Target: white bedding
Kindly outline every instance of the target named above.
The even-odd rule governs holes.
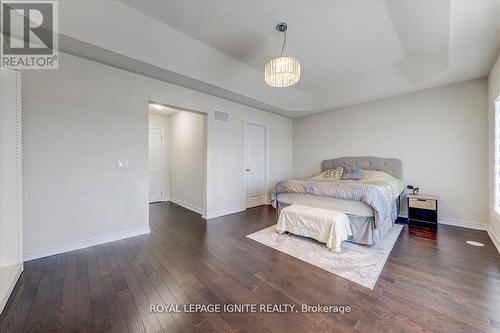
[[[373,217],[374,213],[372,207],[360,201],[347,200],[324,196],[299,193],[278,193],[277,198],[279,202],[285,203],[290,205],[295,204],[312,207],[336,210],[352,215],[367,217]],[[338,182],[358,182],[370,184],[385,184],[391,188],[392,198],[395,201],[404,189],[404,184],[396,178],[384,172],[372,170],[363,170],[363,179],[359,180],[335,180]],[[325,177],[324,172],[311,178],[318,181],[332,181]]]
[[[279,233],[289,232],[293,234],[312,238],[322,243],[326,243],[328,248],[337,253],[341,252],[341,242],[348,239],[352,234],[349,219],[346,214],[338,211],[331,210],[298,205],[291,205],[282,210],[277,223],[276,230]]]
[[[334,180],[337,182],[349,183],[352,182],[357,183],[355,182],[370,184],[383,184],[387,185],[391,188],[392,194],[392,199],[396,200],[400,194],[404,191],[404,184],[398,179],[392,176],[385,172],[373,170],[363,170],[363,178],[359,180]],[[311,179],[323,181],[332,181],[325,177],[325,172],[311,178]]]
[[[322,196],[298,193],[280,193],[276,195],[279,202],[291,205],[292,204],[299,204],[305,206],[328,209],[340,211],[351,215],[373,217],[374,213],[372,207],[360,201],[339,199],[326,196]]]

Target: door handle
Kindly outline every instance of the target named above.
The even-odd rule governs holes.
[[[247,169],[249,168],[246,169],[244,170],[248,172],[251,171],[251,169]]]

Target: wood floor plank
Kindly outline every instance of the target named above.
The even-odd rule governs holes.
[[[52,279],[56,264],[56,259],[54,256],[47,258],[41,277],[30,311],[25,323],[24,327],[24,331],[33,332],[43,332],[44,330],[45,323],[43,319],[44,318],[44,314],[47,309],[48,302],[50,291],[50,287]]]
[[[98,247],[92,247],[87,249],[86,248],[88,277],[89,285],[90,309],[92,321],[91,326],[93,332],[107,332],[111,329],[108,317],[108,313],[105,302],[103,289],[99,272],[99,266],[97,258],[97,253]]]
[[[161,332],[163,331],[159,322],[153,313],[149,312],[149,304],[145,295],[137,280],[135,275],[134,275],[122,249],[118,243],[112,245],[121,270],[126,282],[131,296],[135,304],[138,313],[147,332]]]
[[[151,266],[157,274],[153,275],[151,278],[152,283],[154,283],[156,289],[160,292],[165,303],[170,304],[186,304],[191,303],[191,299],[189,295],[184,292],[179,284],[164,267],[164,265],[157,260],[151,249],[146,246],[142,250],[148,262],[142,264]],[[206,321],[206,317],[201,313],[190,313],[186,314],[182,313],[180,314],[188,318],[196,326],[202,322]],[[182,318],[183,322],[186,319]]]
[[[123,276],[113,250],[112,245],[107,244],[106,249],[106,256],[110,270],[111,279],[120,307],[129,332],[146,332],[145,328],[136,306],[132,298],[125,279]]]
[[[78,251],[77,255],[76,298],[76,314],[77,324],[76,322],[78,332],[86,332],[91,331],[92,325],[92,320],[90,298],[88,270],[87,257],[85,251]]]
[[[27,264],[25,269],[29,269],[29,272],[23,273],[28,276],[26,284],[23,289],[21,297],[18,301],[14,310],[10,316],[4,318],[3,313],[0,317],[0,327],[2,327],[1,332],[21,332],[26,324],[26,319],[30,312],[42,275],[43,270],[47,260],[45,257],[41,259]]]
[[[11,319],[19,310],[18,305],[22,299],[23,293],[29,279],[29,276],[32,271],[28,273],[22,273],[15,287],[14,288],[12,293],[0,317],[0,332],[6,332],[11,331],[11,327],[8,326],[12,324]]]
[[[63,296],[61,316],[62,316],[61,325],[60,331],[65,332],[71,332],[76,331],[76,321],[77,317],[76,308],[76,292],[77,266],[76,253],[71,253],[67,255],[66,262],[65,276],[63,290]]]
[[[162,303],[161,298],[142,269],[134,253],[134,245],[133,240],[129,240],[126,242],[121,243],[121,250],[125,253],[126,251],[125,257],[131,270],[135,277],[139,286],[147,301],[148,302],[143,304],[146,306],[145,312],[149,312],[150,316],[155,317],[165,332],[178,332],[180,330],[170,313],[156,313],[150,311],[150,305],[158,304]]]
[[[165,286],[158,277],[159,272],[156,271],[149,263],[144,255],[142,243],[135,240],[131,240],[132,243],[131,248],[134,254],[134,258],[129,258],[133,261],[134,271],[139,277],[139,281],[141,281],[141,285],[146,292],[150,304],[176,304],[177,302],[174,296],[169,291],[165,290]],[[198,330],[193,322],[183,313],[163,313],[156,316],[165,317],[161,320],[166,320],[166,327],[164,327],[165,331],[197,332]]]
[[[66,265],[66,261],[67,257],[64,253],[56,256],[57,260],[56,265],[52,279],[50,287],[50,292],[47,309],[46,308],[44,321],[46,322],[44,329],[45,332],[57,332],[60,330],[61,320],[62,307],[64,288],[64,284]]]
[[[206,299],[204,299],[202,292],[200,295],[200,288],[204,288],[196,279],[176,258],[172,256],[164,249],[162,244],[153,242],[148,246],[152,246],[153,251],[152,254],[162,265],[171,281],[174,280],[182,292],[188,296],[189,302],[187,303],[194,303],[201,304],[208,303]],[[220,315],[216,313],[207,313],[203,315],[211,322],[217,331],[226,332],[232,331],[230,325],[222,319]],[[217,302],[222,303],[219,299]]]
[[[98,265],[98,272],[101,283],[105,305],[111,332],[119,333],[120,332],[127,332],[128,330],[127,326],[119,300],[113,284],[111,273],[109,269],[104,246],[98,246],[96,249]]]

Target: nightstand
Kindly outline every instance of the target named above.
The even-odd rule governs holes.
[[[420,194],[416,195],[410,194],[407,195],[408,213],[408,217],[409,225],[420,225],[429,227],[433,228],[437,228],[438,222],[438,197],[428,195]]]

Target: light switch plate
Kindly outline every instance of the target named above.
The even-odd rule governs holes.
[[[129,164],[129,161],[125,159],[118,159],[117,162],[117,168],[128,168]]]

